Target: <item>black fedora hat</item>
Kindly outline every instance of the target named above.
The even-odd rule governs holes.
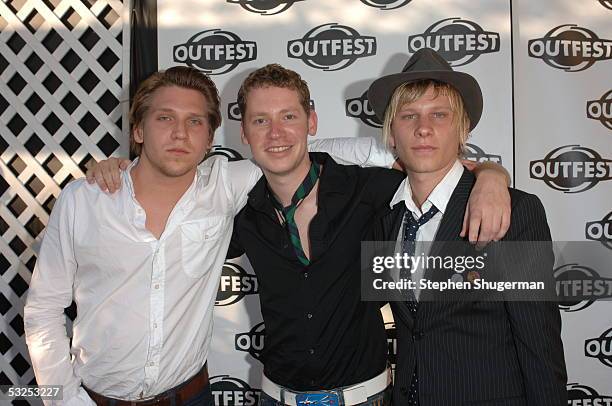
[[[476,126],[482,114],[483,102],[481,89],[477,81],[470,74],[454,71],[446,60],[433,50],[428,48],[423,48],[416,52],[408,61],[401,72],[382,77],[374,81],[368,89],[368,101],[379,119],[383,122],[386,109],[396,88],[404,83],[430,79],[450,84],[457,89],[463,99],[464,105],[470,121],[470,131]]]

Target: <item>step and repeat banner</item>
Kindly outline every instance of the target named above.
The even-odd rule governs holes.
[[[529,0],[438,0],[434,2],[421,0],[204,0],[184,2],[157,0],[159,68],[177,65],[193,66],[212,76],[220,91],[224,121],[216,136],[217,152],[232,158],[251,157],[248,148],[240,144],[240,113],[235,99],[242,80],[253,70],[273,61],[298,72],[309,83],[313,105],[319,117],[318,137],[379,137],[381,125],[367,102],[366,91],[371,81],[379,76],[400,71],[412,53],[426,46],[438,50],[455,69],[476,76],[483,90],[484,104],[483,118],[468,140],[467,159],[500,162],[513,176],[514,186],[538,195],[545,205],[553,237],[557,241],[599,241],[600,255],[612,255],[612,173],[612,1]],[[264,345],[265,328],[260,315],[257,277],[245,257],[225,264],[217,298],[214,335],[209,364],[215,398],[219,405],[255,405],[261,383],[260,352]],[[561,306],[571,405],[606,404],[612,399],[612,303],[596,299],[612,297],[612,280],[606,280],[584,257],[578,261],[568,255],[560,258],[554,275],[560,279],[567,273],[584,275],[584,280],[600,287],[593,299]],[[383,308],[387,324],[390,357],[393,362],[395,347],[395,328],[390,312]],[[573,288],[588,289],[588,283]]]
[[[558,241],[601,241],[596,246],[599,251],[587,256],[568,256],[558,263],[555,275],[558,281],[570,275],[592,283],[574,287],[589,296],[589,287],[599,285],[603,289],[593,295],[603,297],[612,295],[612,281],[599,275],[609,272],[598,269],[594,261],[601,252],[606,254],[608,270],[612,267],[612,105],[612,1],[545,1],[513,1],[515,97],[515,183],[517,187],[538,195],[544,204],[553,238]],[[586,300],[561,306],[563,325],[562,335],[565,347],[570,399],[583,399],[580,405],[599,404],[594,400],[601,398],[612,403],[612,302],[606,301]]]

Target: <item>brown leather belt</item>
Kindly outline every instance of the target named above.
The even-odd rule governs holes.
[[[148,399],[130,401],[111,398],[104,396],[84,387],[91,398],[98,406],[145,406],[149,405],[164,406],[169,406],[173,405],[178,406],[193,398],[209,384],[209,380],[206,363],[203,368],[195,375],[187,381],[180,385]]]

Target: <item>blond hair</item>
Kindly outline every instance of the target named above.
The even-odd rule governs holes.
[[[389,139],[391,135],[391,130],[392,122],[399,109],[403,106],[414,102],[423,96],[430,87],[433,87],[434,93],[433,98],[443,95],[448,96],[450,106],[453,113],[453,123],[457,131],[459,138],[459,154],[462,152],[469,136],[470,122],[463,100],[458,90],[451,85],[443,82],[428,79],[405,83],[396,88],[386,109],[383,124],[382,135],[384,144],[388,145]]]

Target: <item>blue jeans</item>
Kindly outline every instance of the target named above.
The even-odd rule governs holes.
[[[385,390],[369,397],[365,402],[359,404],[358,406],[390,406],[392,397],[392,387],[390,384]],[[264,392],[261,392],[261,394],[259,402],[259,406],[285,406],[284,404],[276,400],[268,395]],[[340,406],[344,406],[343,399],[340,399]]]

